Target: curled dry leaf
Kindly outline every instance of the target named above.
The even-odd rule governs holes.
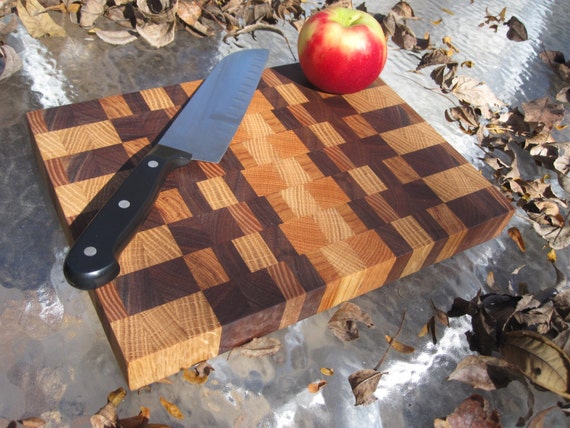
[[[107,30],[95,29],[95,34],[102,40],[110,44],[115,45],[124,45],[132,42],[137,40],[137,36],[130,31],[126,30]]]
[[[538,127],[542,129],[551,130],[561,123],[564,118],[565,112],[564,104],[552,102],[549,97],[543,97],[522,104],[522,108],[524,112],[524,120],[528,123],[535,124],[535,127]]]
[[[18,423],[27,428],[37,428],[42,427],[46,424],[45,420],[39,417],[30,417],[24,419],[18,420]]]
[[[405,354],[409,354],[414,352],[415,348],[411,346],[402,343],[397,340],[391,336],[386,334],[385,339],[390,346],[392,348],[398,352]]]
[[[254,358],[258,357],[274,355],[279,351],[281,347],[281,343],[278,339],[269,337],[264,337],[260,338],[254,338],[249,342],[239,347],[240,354],[250,358]]]
[[[543,335],[527,330],[520,330],[505,333],[505,340],[500,349],[503,357],[517,368],[535,384],[570,400],[570,357],[552,341]]]
[[[127,393],[124,388],[121,387],[109,393],[107,397],[107,404],[99,410],[96,414],[91,417],[90,421],[93,428],[116,428],[118,419],[117,416],[117,408],[124,399]]]
[[[320,370],[321,374],[325,375],[326,376],[330,376],[334,375],[334,369],[332,368],[321,368]]]
[[[507,39],[514,41],[519,42],[528,40],[528,34],[525,26],[519,19],[513,16],[503,25],[507,25],[509,28],[507,32]]]
[[[359,331],[357,325],[358,322],[365,324],[369,328],[373,327],[374,325],[369,315],[365,312],[356,304],[349,302],[345,302],[340,307],[333,315],[328,322],[328,327],[336,337],[343,341],[351,341],[359,337]]]
[[[323,380],[319,380],[309,384],[308,387],[309,392],[313,393],[317,393],[318,392],[327,385],[327,381]]]
[[[508,229],[508,234],[512,240],[516,243],[522,253],[526,252],[526,246],[523,238],[521,234],[519,229],[515,227],[512,227]]]
[[[434,422],[434,428],[447,428],[470,427],[501,428],[502,427],[500,415],[498,411],[491,407],[490,403],[478,394],[474,394],[466,399],[449,415],[443,419],[436,419]]]
[[[20,57],[16,51],[12,47],[8,45],[0,45],[0,80],[6,79],[17,72],[22,68],[22,61]]]
[[[497,357],[480,355],[469,355],[459,362],[455,369],[449,376],[447,380],[451,381],[453,380],[468,384],[476,388],[488,391],[492,391],[506,386],[513,380],[521,380],[521,376],[515,367],[505,360]]]
[[[451,92],[462,102],[473,106],[480,109],[482,116],[487,119],[491,119],[495,111],[505,107],[504,103],[496,97],[491,88],[486,84],[468,76],[461,75],[454,78],[452,83]]]
[[[148,423],[150,418],[150,411],[148,408],[142,407],[141,410],[137,416],[119,419],[118,423],[121,428],[150,428],[153,426]]]
[[[177,419],[183,419],[184,417],[183,413],[181,411],[177,405],[169,401],[163,397],[161,396],[160,398],[160,402],[163,407],[169,415]]]
[[[186,381],[192,384],[201,384],[205,383],[208,379],[209,375],[215,369],[205,361],[203,361],[187,369],[183,369],[183,376]]]
[[[355,406],[371,404],[378,399],[373,395],[377,388],[380,378],[386,373],[370,369],[363,369],[351,374],[348,379],[355,397]]]

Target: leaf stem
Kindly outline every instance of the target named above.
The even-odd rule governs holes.
[[[391,347],[390,343],[389,345],[384,352],[384,353],[376,365],[373,370],[377,371],[384,361]],[[401,331],[402,330],[406,314],[405,310],[402,315],[402,319],[401,320],[398,328],[396,332],[392,337],[393,341],[397,338]]]

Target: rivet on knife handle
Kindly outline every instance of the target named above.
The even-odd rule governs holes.
[[[191,157],[179,150],[158,144],[136,167],[110,199],[92,220],[70,250],[64,264],[64,275],[71,285],[84,290],[93,290],[113,280],[120,272],[118,260],[119,255],[150,211],[167,176],[171,171],[190,162]]]

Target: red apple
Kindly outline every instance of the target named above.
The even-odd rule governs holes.
[[[385,65],[387,57],[387,43],[381,26],[375,18],[366,12],[348,8],[338,7],[332,7],[318,12],[310,17],[301,28],[298,39],[298,51],[300,65],[307,79],[320,90],[331,93],[342,94],[356,92],[366,88],[379,76]]]

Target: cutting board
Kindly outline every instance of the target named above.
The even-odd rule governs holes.
[[[151,213],[120,258],[121,272],[117,279],[90,294],[130,389],[137,389],[225,351],[344,302],[492,238],[504,228],[514,211],[510,203],[380,78],[368,89],[347,96],[331,95],[314,90],[305,80],[297,64],[266,69],[245,117],[220,164],[194,162],[170,174]],[[70,244],[149,149],[154,140],[201,82],[196,81],[31,112],[27,116],[38,158]]]

